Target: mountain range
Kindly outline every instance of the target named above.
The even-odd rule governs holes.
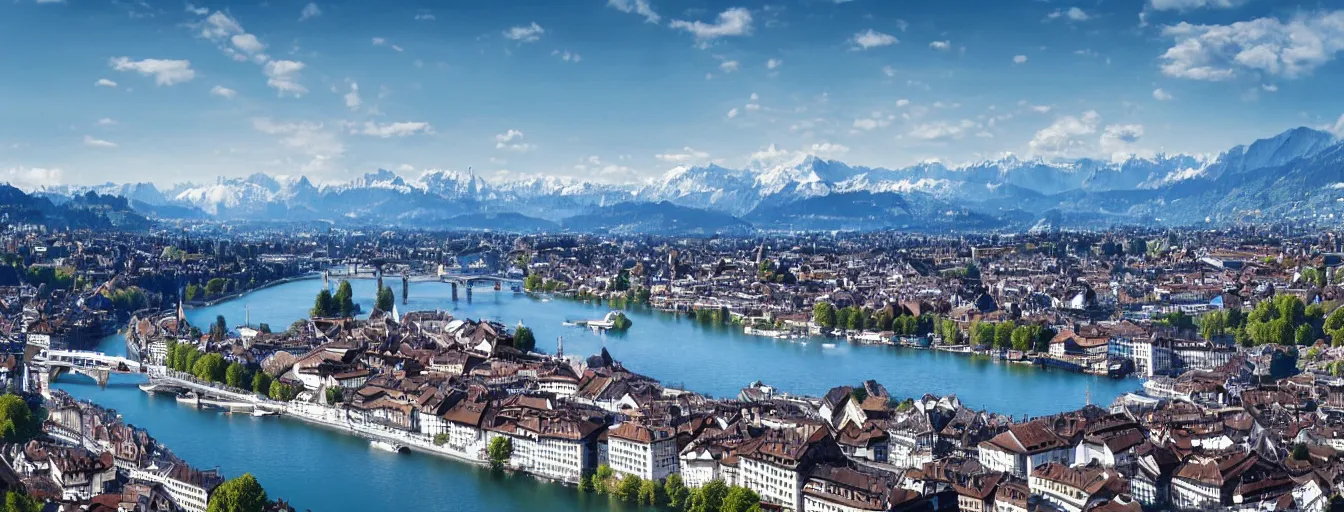
[[[52,186],[32,194],[56,204],[93,195],[124,198],[126,206],[143,217],[299,221],[322,220],[345,224],[526,231],[566,229],[572,231],[700,235],[786,229],[837,230],[980,231],[1111,225],[1212,225],[1289,220],[1330,221],[1344,214],[1344,143],[1328,132],[1302,127],[1232,148],[1216,156],[1165,154],[1109,160],[1087,159],[1068,160],[1022,159],[1014,156],[957,166],[931,162],[895,169],[856,166],[803,154],[781,163],[734,169],[714,165],[677,167],[646,183],[615,185],[552,177],[517,180],[488,180],[470,173],[433,169],[410,179],[382,168],[345,183],[316,185],[304,177],[272,176],[260,172],[244,178],[222,178],[211,184],[180,184],[163,190],[151,183]]]

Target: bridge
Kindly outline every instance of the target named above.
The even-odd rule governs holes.
[[[140,362],[119,356],[111,356],[101,352],[43,349],[34,356],[31,363],[38,371],[42,396],[49,396],[50,384],[62,373],[70,373],[87,376],[94,379],[101,386],[106,386],[111,374],[140,374],[145,372],[145,367]]]
[[[242,392],[228,388],[221,384],[203,383],[189,374],[172,370],[159,366],[148,368],[149,382],[140,388],[150,393],[160,389],[184,389],[193,391],[200,397],[198,403],[232,409],[244,409],[248,408],[278,411],[283,410],[283,403],[275,402],[252,393]]]
[[[465,288],[468,300],[470,300],[473,286],[482,283],[494,283],[495,290],[499,290],[506,286],[514,293],[521,293],[523,289],[523,280],[503,275],[491,274],[465,274],[446,272],[440,272],[438,275],[439,281],[452,284],[452,300],[458,300],[458,287],[461,286]]]

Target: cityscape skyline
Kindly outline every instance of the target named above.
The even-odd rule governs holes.
[[[489,179],[544,175],[617,183],[646,181],[675,166],[714,163],[737,168],[809,153],[854,164],[895,168],[934,158],[952,164],[1013,154],[1046,158],[1110,158],[1113,154],[1213,153],[1298,125],[1341,133],[1344,102],[1329,92],[1341,71],[1334,58],[1344,47],[1344,11],[1309,2],[1154,0],[1142,2],[954,2],[904,6],[870,0],[793,2],[660,2],[617,0],[574,3],[463,4],[255,3],[114,2],[102,4],[43,0],[0,5],[0,40],[27,51],[10,53],[11,65],[29,78],[0,85],[0,109],[13,121],[0,130],[0,178],[30,190],[44,185],[145,181],[167,184],[252,174],[305,175],[317,182],[342,182],[381,167],[409,175],[436,168],[473,171]]]

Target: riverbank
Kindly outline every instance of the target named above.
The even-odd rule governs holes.
[[[293,276],[270,281],[254,288],[221,296],[211,300],[205,301],[195,301],[183,304],[184,309],[193,309],[213,306],[244,297],[251,294],[262,291],[268,288],[294,282],[320,278],[322,273],[310,272],[309,273],[297,276]]]

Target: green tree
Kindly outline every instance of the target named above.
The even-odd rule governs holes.
[[[660,494],[660,488],[657,483],[651,480],[645,480],[641,482],[638,494],[638,503],[650,506],[656,506],[661,503]]]
[[[288,401],[293,399],[296,393],[292,387],[277,380],[274,380],[270,382],[269,396],[272,400],[281,401]]]
[[[686,500],[690,493],[689,489],[685,486],[682,477],[677,473],[673,473],[665,479],[663,487],[663,493],[667,500],[668,506],[671,510],[681,510],[685,504]]]
[[[612,322],[613,322],[612,329],[618,331],[624,331],[629,329],[632,325],[632,321],[622,312],[617,312],[614,316]]]
[[[1304,443],[1297,443],[1292,447],[1291,458],[1300,461],[1305,461],[1309,459],[1309,451],[1307,445]]]
[[[27,494],[20,492],[11,490],[6,493],[3,509],[0,509],[0,512],[38,512],[43,510],[43,504]]]
[[[343,401],[343,387],[338,386],[326,388],[326,393],[327,404],[336,404]]]
[[[385,312],[390,312],[393,308],[395,304],[395,296],[392,288],[385,286],[378,291],[376,303],[376,308]]]
[[[578,490],[581,492],[589,492],[595,490],[592,475],[584,473],[580,476],[578,484]]]
[[[1310,345],[1316,340],[1315,331],[1309,324],[1303,324],[1298,326],[1294,338],[1297,345],[1301,346]]]
[[[40,432],[40,421],[28,405],[20,396],[7,393],[0,397],[0,440],[9,443],[22,443],[33,438]]]
[[[310,311],[310,317],[327,317],[332,316],[336,311],[334,299],[330,291],[324,287],[316,296],[314,305]]]
[[[334,309],[333,313],[343,317],[350,317],[354,316],[355,310],[355,306],[352,287],[349,281],[342,280],[335,295],[332,298],[332,306]]]
[[[268,334],[272,333],[271,328],[267,322],[263,322],[258,325],[258,331],[261,333]]]
[[[529,352],[535,349],[536,341],[533,332],[529,327],[523,326],[518,326],[514,333],[513,342],[513,346],[517,349],[523,352]]]
[[[499,436],[492,439],[487,448],[487,452],[490,464],[492,468],[497,470],[502,468],[508,462],[512,455],[513,449],[511,438],[504,436]]]
[[[205,294],[207,298],[214,298],[219,296],[223,292],[225,281],[223,278],[212,278],[205,284]]]
[[[748,512],[754,509],[759,510],[761,500],[759,495],[755,492],[745,487],[732,486],[726,495],[719,509],[720,512]]]
[[[719,512],[723,503],[729,492],[729,487],[722,481],[716,479],[697,489],[690,497],[687,507],[687,512]]]
[[[227,369],[227,364],[221,355],[216,353],[212,353],[201,356],[194,364],[191,369],[191,373],[197,378],[203,381],[214,382],[225,382]]]
[[[823,301],[815,304],[813,310],[813,321],[820,326],[827,328],[834,328],[837,323],[837,315],[834,306],[829,303]]]
[[[272,380],[269,375],[262,371],[258,371],[253,375],[252,382],[252,389],[254,393],[268,395],[271,388]]]
[[[261,512],[265,510],[268,504],[266,492],[251,473],[246,473],[241,476],[227,481],[217,487],[210,495],[207,507],[207,512]]]
[[[643,483],[642,479],[638,476],[630,474],[620,480],[615,492],[615,496],[622,501],[629,502],[638,502],[640,489]]]
[[[241,364],[237,362],[234,362],[229,364],[225,373],[225,382],[227,386],[235,388],[244,388],[248,383],[247,369]]]
[[[1012,333],[1016,326],[1014,322],[1010,321],[1004,321],[994,326],[994,346],[999,349],[1006,350],[1012,348]]]

